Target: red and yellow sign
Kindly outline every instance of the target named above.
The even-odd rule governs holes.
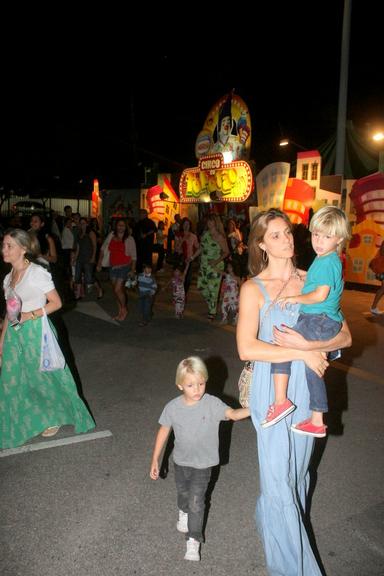
[[[179,185],[180,201],[186,203],[209,202],[215,201],[226,202],[241,202],[247,199],[253,189],[253,180],[251,168],[247,162],[243,161],[236,161],[225,164],[221,153],[200,158],[199,163],[199,167],[192,168],[184,170],[181,176]]]

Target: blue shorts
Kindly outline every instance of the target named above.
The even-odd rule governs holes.
[[[125,282],[129,273],[131,269],[131,265],[121,265],[119,266],[114,266],[110,267],[109,275],[111,280],[120,280],[121,282]]]

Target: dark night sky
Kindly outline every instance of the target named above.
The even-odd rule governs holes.
[[[136,165],[142,159],[140,149],[150,150],[160,156],[187,166],[195,165],[194,142],[214,101],[234,88],[250,108],[252,127],[252,156],[259,168],[272,161],[289,159],[275,146],[282,132],[307,148],[317,147],[336,131],[343,5],[342,0],[326,0],[318,4],[318,15],[308,4],[276,3],[269,8],[253,7],[257,14],[251,18],[243,6],[238,13],[215,14],[215,10],[193,4],[193,12],[184,5],[182,14],[172,14],[179,20],[177,25],[171,23],[171,14],[154,14],[147,6],[139,18],[110,11],[81,17],[73,12],[44,16],[52,19],[49,26],[43,25],[36,13],[30,15],[36,22],[32,25],[25,14],[22,23],[10,17],[6,36],[2,38],[3,98],[1,118],[1,148],[0,184],[32,186],[49,183],[55,175],[73,181],[81,177],[100,177],[102,187],[129,183],[142,176]],[[368,13],[368,3],[354,0],[352,8],[348,116],[362,133],[384,119],[384,92],[379,45],[382,41],[380,15]]]

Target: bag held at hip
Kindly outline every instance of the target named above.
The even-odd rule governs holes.
[[[41,353],[40,364],[40,371],[52,371],[62,369],[65,367],[65,359],[49,322],[44,308],[43,307],[42,326]]]
[[[239,395],[239,402],[241,406],[245,408],[249,407],[249,397],[250,393],[253,374],[254,362],[252,361],[246,361],[243,369],[241,373],[238,381]]]

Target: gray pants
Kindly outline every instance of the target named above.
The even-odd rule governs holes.
[[[177,503],[179,509],[188,514],[188,531],[186,538],[193,538],[201,543],[203,539],[202,531],[204,519],[205,507],[205,499],[206,493],[211,476],[212,467],[200,469],[184,466],[180,466],[174,463],[175,477],[177,492]]]

